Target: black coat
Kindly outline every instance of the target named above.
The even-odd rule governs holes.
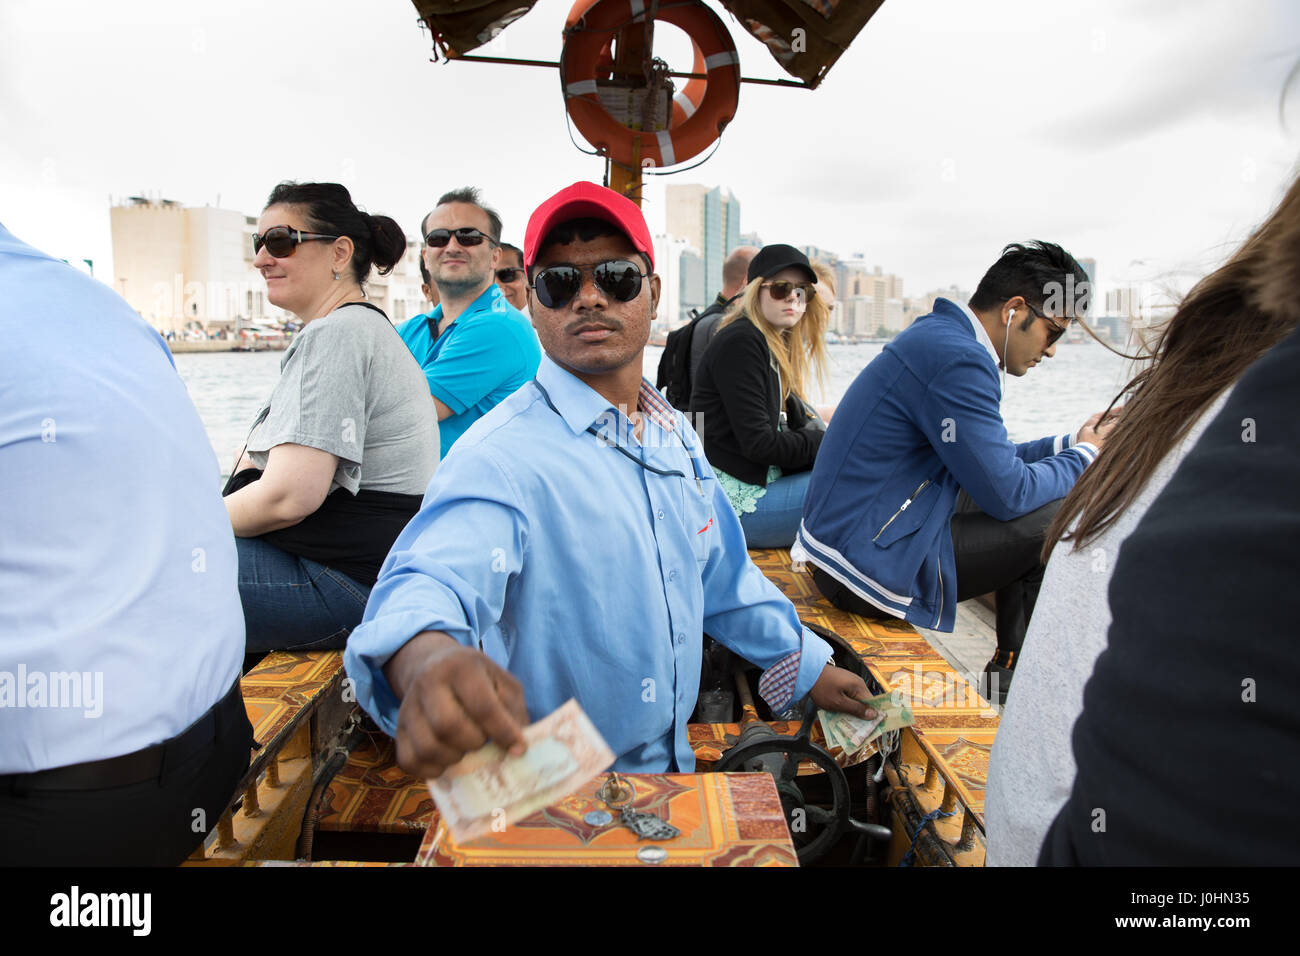
[[[763,334],[743,315],[717,332],[707,348],[693,384],[691,411],[702,439],[706,457],[713,466],[746,483],[765,486],[769,466],[776,465],[787,475],[812,468],[825,428],[794,393],[785,405],[786,422],[782,424],[779,374]]]

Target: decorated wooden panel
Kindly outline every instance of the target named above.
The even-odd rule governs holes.
[[[331,782],[325,794],[317,826],[319,830],[408,834],[428,830],[435,813],[432,797],[424,781],[407,774],[396,765],[394,741],[381,731],[375,730],[366,735]]]
[[[425,836],[416,861],[434,866],[529,865],[628,866],[797,866],[797,861],[772,776],[761,774],[659,774],[625,775],[635,788],[634,810],[654,814],[681,830],[680,835],[668,841],[638,840],[636,834],[618,822],[618,815],[607,825],[587,823],[588,814],[606,809],[596,792],[607,776],[602,775],[573,795],[498,832],[461,845],[455,842],[441,822]],[[650,864],[637,852],[649,847],[663,849],[663,861]]]
[[[297,713],[316,704],[325,694],[333,691],[340,685],[343,675],[342,653],[338,651],[294,652],[277,651],[270,654],[241,679],[241,688],[248,717],[253,727],[255,740],[264,747],[277,747],[284,742],[279,739]]]

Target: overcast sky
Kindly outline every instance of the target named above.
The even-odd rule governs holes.
[[[647,186],[645,210],[652,229],[662,229],[664,181],[728,185],[742,203],[742,227],[769,242],[807,243],[866,258],[904,277],[908,295],[953,282],[970,290],[1006,241],[1045,237],[1098,261],[1101,284],[1212,269],[1265,216],[1295,173],[1300,137],[1300,80],[1282,108],[1286,78],[1300,56],[1300,4],[1290,0],[1101,0],[1066,4],[1033,0],[888,0],[816,92],[744,86],[737,117],[706,165]],[[367,210],[393,215],[411,235],[439,192],[475,183],[504,215],[506,239],[519,243],[529,211],[554,190],[577,179],[600,180],[602,163],[571,146],[555,70],[429,61],[431,46],[408,0],[191,3],[6,0],[0,8],[0,220],[20,238],[68,260],[93,258],[99,278],[111,278],[110,200],[140,193],[258,213],[273,184],[284,179],[342,181]],[[555,59],[568,0],[543,0],[483,53]],[[765,50],[728,17],[746,76],[783,76]],[[678,69],[690,68],[680,33],[666,27],[656,48]]]

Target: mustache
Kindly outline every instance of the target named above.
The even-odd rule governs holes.
[[[603,317],[598,319],[590,317],[585,317],[568,324],[565,329],[566,334],[575,334],[584,327],[602,327],[617,332],[623,331],[624,327],[622,322],[611,317]]]

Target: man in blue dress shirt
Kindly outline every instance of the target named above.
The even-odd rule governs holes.
[[[764,670],[758,689],[773,711],[783,711],[810,693],[818,706],[868,717],[866,685],[855,674],[829,666],[831,647],[801,626],[793,607],[750,561],[741,529],[702,453],[698,437],[642,376],[642,358],[660,289],[648,230],[638,207],[615,192],[589,183],[575,183],[535,210],[524,238],[533,322],[546,354],[535,378],[470,427],[431,482],[421,510],[394,545],[344,657],[362,705],[396,740],[400,765],[415,774],[433,778],[490,740],[521,753],[522,727],[575,697],[618,755],[614,768],[626,772],[691,771],[695,765],[686,730],[699,688],[703,629]]]
[[[396,328],[424,371],[439,420],[440,457],[445,457],[456,440],[479,418],[535,375],[541,354],[537,338],[527,318],[509,302],[496,282],[496,270],[502,259],[500,217],[481,203],[477,190],[468,187],[444,194],[423,222],[422,272],[429,274],[437,304],[429,314],[417,315]]]
[[[20,241],[0,226],[0,508],[0,864],[177,865],[217,822],[248,764],[252,736],[237,682],[246,644],[234,538],[220,497],[217,460],[164,341],[110,288]]]

